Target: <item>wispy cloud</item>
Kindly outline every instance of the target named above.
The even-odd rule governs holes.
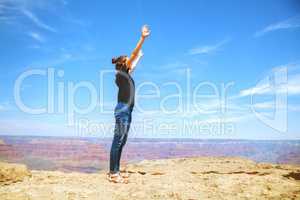
[[[4,16],[0,16],[0,23],[4,23],[7,24],[14,23],[12,22],[16,19],[13,17]],[[1,12],[0,14],[1,15]]]
[[[299,95],[300,93],[300,74],[296,74],[289,77],[288,83],[285,85],[280,86],[275,88],[267,84],[264,84],[250,88],[246,89],[240,91],[240,95],[241,97],[253,95],[266,94],[271,94],[275,92],[278,94],[279,93],[283,93],[287,91],[288,93],[288,95]]]
[[[34,13],[26,9],[22,9],[21,12],[26,16],[37,26],[48,31],[55,32],[57,32],[57,30],[41,21]]]
[[[297,16],[290,18],[286,20],[282,21],[272,24],[271,24],[267,26],[261,30],[257,31],[254,35],[256,37],[262,36],[270,32],[271,32],[279,30],[288,29],[299,28],[300,26],[300,15],[297,15]]]
[[[0,0],[0,23],[10,23],[15,20],[15,16],[13,16],[10,14],[18,10],[15,6],[11,5],[9,1],[2,0],[2,1]]]
[[[275,87],[272,83],[270,79],[265,79],[265,81],[264,82],[253,87],[248,88],[240,91],[239,96],[240,97],[250,96],[252,95],[271,94],[275,92],[278,94],[281,93],[288,93],[288,95],[299,95],[300,93],[300,73],[296,72],[297,73],[287,75],[286,80],[287,78],[287,83],[285,84],[281,84]],[[281,70],[285,68],[288,69],[290,65],[285,65],[287,66],[282,66],[273,68],[272,70],[273,74],[276,71]]]
[[[211,45],[200,46],[195,48],[190,49],[188,52],[188,54],[193,55],[209,54],[220,50],[224,45],[230,41],[229,39],[224,39],[226,40],[223,40],[215,44]]]
[[[44,22],[33,12],[33,10],[38,9],[47,9],[51,4],[44,0],[39,1],[27,0],[26,1],[20,0],[0,0],[0,22],[5,22],[3,23],[12,22],[17,22],[19,18],[25,16],[38,27],[45,30],[52,32],[57,32],[57,30]]]
[[[0,105],[0,112],[11,110],[12,108],[11,104],[7,101],[3,102],[1,102]]]
[[[252,108],[268,111],[274,111],[276,109],[288,109],[288,111],[299,112],[300,110],[300,105],[298,104],[288,104],[286,105],[282,104],[278,104],[276,105],[274,101],[266,101],[264,102],[256,103],[250,106],[254,107]]]
[[[241,90],[239,94],[240,97],[251,96],[249,95],[256,94],[260,94],[269,93],[271,92],[270,87],[269,85],[265,84],[257,86]]]
[[[44,37],[39,34],[40,33],[34,32],[30,32],[27,34],[35,40],[42,43],[46,41],[45,40]]]

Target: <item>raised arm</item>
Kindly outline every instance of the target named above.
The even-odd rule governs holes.
[[[132,69],[132,65],[133,61],[137,58],[139,53],[146,38],[147,37],[150,35],[150,31],[148,27],[149,26],[144,25],[142,28],[142,34],[138,42],[136,47],[131,54],[130,58],[127,61],[127,66],[128,66],[130,71],[134,70]]]

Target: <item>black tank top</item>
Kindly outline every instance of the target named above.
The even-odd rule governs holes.
[[[118,102],[126,103],[127,104],[131,107],[135,106],[134,105],[135,93],[135,84],[133,79],[129,73],[127,72],[129,71],[120,71],[118,70],[116,74],[116,77],[115,82],[118,87]]]

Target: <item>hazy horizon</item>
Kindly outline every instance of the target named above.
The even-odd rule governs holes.
[[[121,163],[135,163],[144,160],[152,160],[172,158],[203,157],[244,157],[259,162],[263,162],[287,164],[300,164],[300,140],[230,140],[210,139],[206,140],[202,139],[169,139],[129,138],[126,145]],[[109,161],[109,155],[111,143],[111,138],[67,138],[36,136],[0,136],[0,160],[5,162],[20,163],[26,164],[30,169],[49,170],[75,171],[86,172],[96,172],[100,170],[107,170]]]
[[[244,138],[191,138],[185,137],[187,138],[183,138],[173,137],[175,138],[169,137],[134,137],[130,136],[129,135],[128,140],[141,139],[149,139],[149,140],[153,139],[172,140],[179,140],[177,141],[184,140],[212,140],[210,141],[218,140],[222,140],[245,141],[299,141],[300,139],[300,138],[286,139],[287,138],[280,139],[276,138],[278,139],[254,139],[248,138],[250,139]],[[102,137],[98,136],[79,136],[73,135],[75,136],[54,135],[34,135],[10,134],[1,134],[0,132],[0,137],[47,137],[58,138],[83,139],[107,139],[111,140],[113,138],[112,134],[111,136]]]

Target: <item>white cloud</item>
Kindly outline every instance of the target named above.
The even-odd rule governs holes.
[[[44,37],[39,34],[40,33],[33,32],[29,32],[28,35],[34,39],[39,42],[45,42],[45,41]]]
[[[11,110],[12,108],[11,104],[7,101],[5,102],[0,103],[0,112]]]
[[[68,2],[64,0],[50,0],[52,1],[46,0],[6,0],[0,0],[0,10],[2,6],[10,9],[18,8],[16,9],[24,8],[32,10],[30,9],[51,9],[56,8],[59,4],[59,6],[62,5],[64,6],[68,4]]]
[[[289,65],[278,66],[280,67],[275,67],[271,70],[272,72],[269,77],[266,77],[261,81],[265,81],[253,87],[245,89],[240,91],[238,97],[243,97],[252,95],[271,94],[278,93],[276,94],[288,93],[288,95],[299,95],[300,93],[300,73],[294,70],[298,68],[298,65],[294,65],[288,64]],[[274,85],[271,80],[272,75],[277,72],[281,70],[288,70],[291,69],[289,74],[286,74],[287,77],[279,77],[282,78],[287,79],[287,82],[278,85]]]
[[[23,9],[21,10],[23,14],[29,18],[35,25],[43,29],[53,32],[57,32],[57,30],[41,21],[34,13],[26,9]]]
[[[288,105],[280,104],[280,103],[276,105],[275,101],[266,101],[264,102],[256,103],[251,106],[256,109],[269,110],[269,111],[281,109],[288,109],[288,111],[293,111],[297,112],[300,111],[300,105],[296,104],[286,104]]]
[[[268,33],[271,32],[279,30],[287,29],[298,28],[300,27],[300,15],[293,17],[286,20],[282,21],[269,25],[261,30],[256,32],[254,35],[256,37],[258,37]]]
[[[274,109],[275,107],[275,102],[271,101],[266,101],[268,102],[264,102],[253,104],[252,107],[259,109]]]
[[[17,22],[17,21],[20,17],[25,16],[37,26],[42,29],[52,32],[56,32],[58,31],[54,28],[50,26],[45,23],[33,13],[33,10],[38,9],[47,9],[51,7],[51,5],[55,5],[53,2],[51,3],[45,0],[38,1],[30,0],[0,0],[0,13],[1,15],[0,22]],[[64,3],[59,1],[59,2],[64,4]]]
[[[6,13],[10,13],[16,11],[17,9],[9,4],[8,3],[10,2],[6,1],[0,0],[0,23],[10,23],[15,20],[15,16],[13,16]]]
[[[4,23],[8,24],[12,23],[15,19],[14,17],[0,16],[0,23]],[[0,14],[1,16],[1,11]]]
[[[296,95],[300,94],[300,74],[296,74],[296,75],[291,76],[288,81],[288,94],[292,95]]]
[[[253,95],[266,94],[271,94],[275,92],[278,94],[282,93],[288,92],[288,95],[299,95],[300,93],[300,74],[294,74],[296,75],[292,75],[288,78],[288,82],[286,85],[282,85],[275,88],[269,85],[265,84],[242,90],[240,92],[239,96],[242,97]]]
[[[249,96],[253,94],[260,94],[269,93],[270,91],[270,89],[268,85],[266,84],[258,86],[257,86],[250,88],[242,90],[241,90],[239,95],[240,97]]]
[[[209,54],[217,51],[221,49],[221,47],[225,45],[225,44],[229,42],[229,40],[227,39],[223,40],[222,41],[217,43],[218,44],[210,45],[200,46],[189,50],[188,53],[188,54],[193,55]]]

